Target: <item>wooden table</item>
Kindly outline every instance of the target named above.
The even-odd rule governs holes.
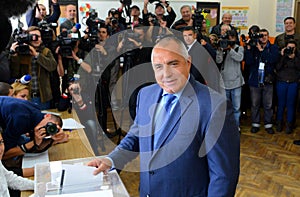
[[[84,129],[77,129],[79,130],[74,130],[70,132],[69,133],[69,141],[66,143],[59,144],[51,146],[48,151],[49,156],[49,160],[52,161],[64,160],[81,158],[90,157],[94,157],[95,155],[85,134]],[[61,114],[62,119],[70,118],[74,118],[75,120],[79,122],[78,116],[77,115],[73,109],[72,115],[71,113],[70,115],[67,111],[63,112],[58,112],[55,110],[48,110],[50,111],[58,113],[62,113]],[[26,197],[32,194],[34,192],[29,192],[25,191],[27,192],[21,192],[21,197]],[[31,177],[32,180],[35,177]]]

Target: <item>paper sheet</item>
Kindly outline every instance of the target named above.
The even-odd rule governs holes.
[[[40,163],[50,162],[49,161],[48,151],[46,151],[42,153],[26,153],[23,158],[22,164],[22,168],[30,168],[35,166],[35,164]]]
[[[47,195],[44,197],[102,197],[100,196],[105,197],[113,197],[113,193],[112,190],[102,190],[100,191],[87,192],[77,193],[68,194],[54,195]]]
[[[63,124],[62,129],[76,129],[85,128],[85,127],[74,119],[72,118],[67,118],[69,119],[65,119],[61,120],[63,121]]]
[[[53,112],[45,110],[40,111],[45,114],[51,114],[59,116],[61,116],[61,113]]]

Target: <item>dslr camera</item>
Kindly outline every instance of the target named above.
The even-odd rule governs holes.
[[[287,56],[288,56],[294,53],[294,47],[286,47],[284,50],[284,55]]]
[[[150,22],[155,26],[160,26],[159,22],[155,14],[154,14],[150,12],[149,12],[146,17],[149,22]],[[150,21],[149,19],[150,17]]]
[[[249,44],[250,46],[254,47],[258,44],[256,43],[259,43],[259,38],[262,38],[263,36],[263,34],[261,34],[258,32],[252,32],[254,33],[250,33],[249,36],[250,39]]]
[[[227,46],[233,46],[235,45],[235,41],[229,40],[229,37],[227,33],[226,34],[221,36],[219,41],[217,42],[217,46],[221,48],[221,49],[225,49],[229,47]]]
[[[44,126],[41,128],[45,128],[46,132],[46,135],[54,135],[58,133],[59,131],[59,129],[58,129],[56,124],[51,122],[49,122]]]

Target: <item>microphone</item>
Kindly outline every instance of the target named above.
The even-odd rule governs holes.
[[[24,85],[29,83],[31,79],[31,77],[28,73],[27,75],[25,75],[19,79],[15,80],[17,81],[23,84],[24,84]]]
[[[81,27],[81,24],[77,23],[76,22],[75,27],[78,31]]]

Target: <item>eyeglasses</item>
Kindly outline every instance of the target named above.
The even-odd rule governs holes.
[[[0,145],[3,144],[4,144],[4,140],[2,139],[0,139]]]

